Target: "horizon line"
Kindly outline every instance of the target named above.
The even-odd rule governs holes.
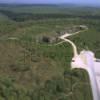
[[[10,3],[5,2],[1,2],[0,4],[11,5],[67,5],[67,4],[71,5],[75,5],[79,6],[77,5],[82,6],[92,6],[97,7],[95,6],[99,7],[98,6],[100,7],[100,4],[95,4],[83,3],[84,4],[80,3],[68,3],[70,2],[66,3],[68,2],[62,3],[64,2],[60,3],[28,3],[20,2],[22,3],[18,2],[11,2],[13,3],[9,2]]]

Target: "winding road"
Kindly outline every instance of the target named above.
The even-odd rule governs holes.
[[[96,59],[93,52],[89,51],[84,51],[86,50],[81,51],[80,54],[78,54],[76,45],[71,41],[68,39],[67,38],[67,37],[75,35],[80,33],[81,32],[83,31],[78,31],[78,32],[71,34],[67,33],[59,37],[59,38],[63,40],[63,41],[55,45],[58,45],[64,42],[67,42],[71,44],[73,49],[73,55],[74,53],[71,64],[72,69],[77,68],[85,69],[88,73],[90,80],[90,82],[92,90],[93,96],[93,100],[100,100],[100,59]],[[72,93],[69,93],[70,96]],[[88,29],[84,29],[84,31],[86,30]]]

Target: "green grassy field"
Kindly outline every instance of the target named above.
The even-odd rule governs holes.
[[[70,39],[74,41],[78,47],[79,52],[84,49],[88,49],[93,51],[96,53],[96,57],[100,57],[99,48],[100,50],[100,39],[99,41],[100,35],[100,27],[99,29],[100,22],[99,18],[100,14],[100,9],[92,8],[94,10],[79,8],[81,9],[77,8],[52,6],[23,6],[17,7],[12,6],[12,7],[7,6],[5,7],[0,7],[0,100],[56,100],[92,100],[92,96],[91,89],[88,76],[86,72],[82,70],[71,70],[70,62],[73,54],[71,46],[67,43],[62,43],[64,44],[57,46],[52,45],[58,42],[50,43],[45,41],[37,42],[39,38],[44,36],[49,37],[53,37],[58,33],[56,32],[61,32],[73,27],[77,25],[86,25],[89,29],[85,31],[80,34],[70,38]]]

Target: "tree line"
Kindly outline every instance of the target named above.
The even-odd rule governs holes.
[[[28,20],[35,20],[46,19],[53,18],[53,19],[60,18],[80,18],[85,19],[83,18],[88,19],[99,19],[100,17],[100,15],[95,15],[87,14],[89,15],[85,14],[77,13],[76,14],[70,13],[19,13],[8,10],[0,10],[0,14],[1,13],[7,16],[11,19],[18,22]]]

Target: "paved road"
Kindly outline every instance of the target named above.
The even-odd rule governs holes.
[[[99,94],[100,92],[100,60],[94,63],[94,70],[96,74],[96,78],[99,90]]]
[[[100,60],[95,58],[94,53],[90,51],[84,51],[84,50],[79,53],[81,54],[78,54],[76,45],[71,41],[68,39],[67,38],[67,37],[78,34],[82,31],[79,31],[73,34],[69,34],[67,33],[59,37],[61,39],[66,42],[70,43],[72,45],[73,51],[74,54],[72,59],[71,66],[73,68],[79,68],[84,69],[88,72],[90,80],[92,91],[93,95],[93,99],[96,100],[100,100]],[[84,31],[87,30],[86,28]],[[61,43],[63,43],[62,41]]]

